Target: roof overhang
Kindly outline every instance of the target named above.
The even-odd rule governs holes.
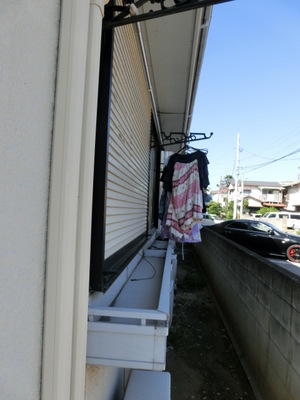
[[[263,204],[262,202],[263,206],[270,207],[286,207],[286,204],[282,203],[270,202],[263,202]]]
[[[280,186],[258,186],[258,188],[262,190],[262,189],[266,189],[277,190],[282,191],[284,188]]]
[[[300,186],[300,181],[292,181],[294,182],[285,183],[281,183],[284,188],[290,188]]]
[[[192,0],[186,1],[174,0],[175,4],[169,0],[163,0],[159,3],[153,3],[143,0],[138,0],[135,4],[139,6],[138,13],[130,17],[123,18],[124,22],[117,21],[118,24],[128,23],[128,21],[137,22],[141,35],[146,58],[147,68],[149,72],[151,85],[149,89],[154,100],[155,121],[161,144],[166,144],[164,137],[169,136],[171,132],[179,132],[175,139],[182,138],[181,134],[188,135],[190,127],[200,72],[203,60],[206,43],[212,12],[212,5],[232,0]],[[178,150],[182,145],[165,147],[166,150]],[[149,19],[142,16],[152,16],[156,13],[165,18],[153,18]],[[192,5],[194,7],[186,10],[179,7]],[[104,28],[115,27],[108,22]],[[122,12],[128,15],[131,10]],[[167,14],[170,9],[174,10]]]
[[[194,104],[200,72],[202,64],[210,20],[212,11],[211,7],[169,16],[161,19],[147,21],[142,27],[143,36],[145,40],[145,46],[152,82],[158,117],[163,138],[173,132],[188,134],[190,127]],[[174,135],[175,139],[180,139],[180,134],[178,138]]]

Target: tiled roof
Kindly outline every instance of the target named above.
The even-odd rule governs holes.
[[[247,186],[265,187],[282,187],[282,186],[279,182],[267,181],[255,181],[245,180],[243,181],[244,187]],[[236,183],[235,182],[233,178],[230,182],[232,184]],[[239,181],[239,185],[241,182],[242,181]]]

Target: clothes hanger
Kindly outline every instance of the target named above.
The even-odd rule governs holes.
[[[162,138],[162,147],[164,147],[179,144],[184,144],[185,146],[176,153],[178,153],[185,149],[186,145],[191,142],[210,139],[214,133],[212,132],[208,135],[204,133],[193,133],[191,132],[187,134],[186,133],[176,132],[170,132],[168,135],[163,132],[161,132]],[[181,139],[175,139],[172,135],[180,136],[183,138]]]
[[[189,145],[187,145],[187,152],[191,153],[200,150],[198,149],[197,149]]]

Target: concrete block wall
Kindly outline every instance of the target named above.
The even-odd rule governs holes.
[[[202,242],[194,245],[195,253],[207,278],[211,290],[221,315],[239,355],[243,365],[258,399],[269,400],[299,400],[300,396],[300,274],[285,270],[271,262],[213,232],[203,229],[202,234]]]

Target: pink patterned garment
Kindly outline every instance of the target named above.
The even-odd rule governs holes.
[[[197,159],[192,162],[188,163],[175,162],[172,183],[172,192],[166,220],[166,224],[169,228],[170,234],[178,241],[201,241],[200,233],[203,204],[202,192],[200,188],[198,165]]]

